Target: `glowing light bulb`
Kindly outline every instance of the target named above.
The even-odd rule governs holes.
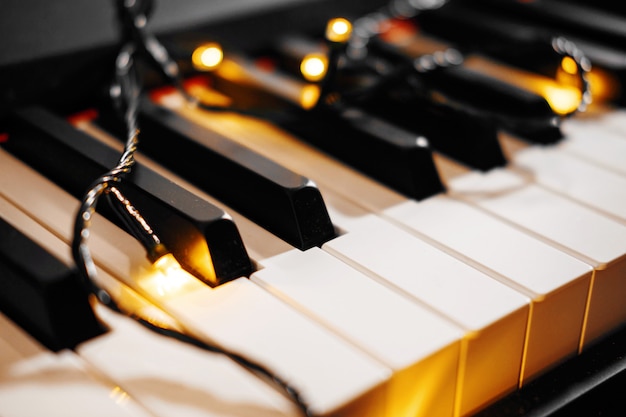
[[[146,271],[142,276],[137,279],[137,283],[148,293],[153,297],[157,297],[161,299],[166,299],[186,292],[198,284],[198,280],[183,269],[175,258],[171,253],[167,253],[158,258],[153,264],[153,268],[149,271]]]
[[[327,24],[326,31],[326,38],[332,42],[343,43],[348,41],[351,35],[352,31],[352,24],[347,19],[343,18],[335,18],[330,20]]]
[[[328,64],[328,59],[322,54],[315,53],[306,55],[302,60],[300,67],[301,72],[304,78],[309,81],[318,81],[322,79],[326,73]]]
[[[215,69],[223,62],[223,51],[220,45],[216,43],[209,43],[200,46],[195,49],[192,55],[192,62],[195,68],[197,69],[206,71]]]

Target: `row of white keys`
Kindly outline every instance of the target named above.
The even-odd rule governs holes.
[[[3,331],[1,335],[12,343],[24,339],[18,348],[25,356],[31,356],[30,351],[37,352],[38,356],[46,357],[50,367],[59,366],[58,380],[51,379],[55,389],[44,395],[45,413],[55,415],[121,415],[113,409],[127,404],[131,411],[139,403],[154,416],[171,417],[183,415],[191,417],[252,416],[294,416],[298,415],[286,398],[224,356],[208,353],[180,342],[157,335],[130,319],[100,306],[96,311],[108,330],[105,334],[84,342],[76,348],[76,353],[67,351],[55,355],[33,341],[28,344],[26,335],[15,337]],[[63,262],[71,264],[70,250],[68,245],[4,198],[0,197],[0,216]],[[10,368],[3,374],[8,394],[13,385],[19,384],[20,396],[0,403],[0,415],[13,416],[35,415],[23,395],[38,395],[33,388],[43,385],[42,389],[48,390],[47,370],[32,368],[31,381],[21,381]],[[98,274],[99,284],[118,299],[141,311],[140,316],[162,323],[177,325],[173,319],[138,295],[100,268]],[[83,382],[73,380],[73,373],[79,373],[66,368],[66,376],[62,375],[64,365],[72,357],[76,367],[87,368],[108,383],[103,396],[110,404],[101,399],[91,404],[82,397],[91,398],[90,390],[85,396],[74,384]],[[67,398],[73,399],[66,405],[70,411],[76,405],[81,414],[64,414]],[[11,405],[11,412],[4,415],[2,404]],[[86,391],[96,384],[88,382],[84,384]],[[4,389],[0,387],[0,399]],[[88,407],[99,407],[96,411]],[[50,393],[60,393],[56,397]]]
[[[574,201],[561,197],[533,183],[528,183],[524,178],[503,170],[495,170],[486,174],[469,174],[452,181],[450,187],[453,193],[460,198],[471,202],[493,214],[526,229],[531,233],[594,267],[593,290],[590,296],[586,327],[581,346],[587,345],[612,329],[626,321],[626,307],[623,301],[626,297],[626,282],[622,279],[626,273],[626,226]]]
[[[519,381],[530,303],[530,298],[491,278],[484,273],[464,263],[381,218],[355,206],[336,194],[325,193],[332,220],[344,231],[342,235],[324,244],[322,248],[377,280],[412,299],[424,304],[448,317],[465,330],[464,349],[462,353],[459,379],[457,411],[461,415],[465,415],[516,387]]]
[[[262,269],[250,279],[312,317],[373,356],[393,370],[388,415],[452,415],[453,409],[462,331],[448,320],[373,280],[368,279],[361,273],[325,252],[315,248],[304,252],[294,249],[270,256],[260,256],[254,259]],[[263,250],[257,246],[279,246],[274,242],[277,238],[246,223],[239,223],[239,214],[226,207],[221,207],[231,214],[240,228],[246,247],[259,256]],[[520,360],[522,342],[519,347],[502,356],[514,364],[509,366],[511,372],[504,373],[506,382],[502,388],[502,378],[497,379],[497,395],[516,386],[519,369],[513,369]],[[524,297],[519,296],[513,309],[519,309],[517,324],[514,331],[500,332],[523,338],[525,327]],[[160,172],[189,190],[205,198],[211,198],[161,167]],[[93,126],[82,124],[81,128],[111,145],[116,146],[104,133]],[[137,159],[155,170],[159,167],[139,154]],[[252,241],[246,238],[251,234],[259,235]]]
[[[548,243],[594,267],[593,288],[589,295],[587,316],[580,346],[583,348],[626,321],[626,309],[622,301],[626,295],[626,284],[622,279],[626,270],[626,177],[610,167],[606,169],[599,165],[603,162],[609,165],[615,156],[626,158],[626,141],[603,141],[604,137],[596,137],[603,144],[600,148],[614,156],[603,159],[582,131],[579,141],[576,134],[568,135],[556,146],[528,146],[505,136],[504,141],[512,150],[509,154],[513,162],[508,169],[494,169],[487,173],[469,172],[448,180],[450,195],[475,205]],[[584,127],[587,131],[602,130],[587,123]]]
[[[343,194],[355,204],[386,218],[425,240],[533,299],[530,328],[523,379],[578,351],[592,271],[589,265],[469,205],[442,195],[418,203],[405,198],[347,168],[341,164],[266,123],[250,120],[244,121],[235,115],[212,115],[208,117],[201,112],[181,107],[178,111],[198,123],[239,141],[272,159],[311,178],[319,184],[326,199],[333,193]]]

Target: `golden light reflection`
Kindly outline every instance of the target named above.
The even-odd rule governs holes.
[[[335,18],[330,20],[327,24],[326,31],[326,39],[332,42],[343,43],[348,41],[351,35],[352,31],[352,24],[347,19],[343,18]]]
[[[301,61],[300,70],[303,76],[306,80],[314,82],[323,79],[326,73],[328,64],[328,60],[325,55],[318,53],[313,53],[305,56]]]
[[[209,43],[200,46],[195,49],[192,55],[192,63],[196,69],[205,71],[217,68],[223,60],[223,51],[220,45],[216,43]]]

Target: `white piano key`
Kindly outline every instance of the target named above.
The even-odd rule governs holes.
[[[94,373],[71,351],[66,350],[53,354],[33,340],[5,316],[0,313],[0,414],[4,417],[27,417],[39,415],[54,417],[114,416],[143,417],[153,416],[121,388],[113,383],[102,379],[99,375]]]
[[[552,148],[529,147],[516,153],[513,162],[513,168],[528,176],[538,184],[556,193],[564,195],[624,223],[626,219],[626,178],[619,174],[612,172],[556,149]]]
[[[524,381],[578,351],[592,271],[590,266],[541,241],[534,238],[480,210],[441,194],[419,203],[410,201],[386,210],[383,214],[411,232],[416,233],[436,245],[455,254],[460,259],[527,295],[532,299],[530,323],[522,375]]]
[[[159,287],[166,295],[159,295],[149,289],[159,285],[139,243],[97,214],[93,223],[90,245],[96,263],[175,318],[196,336],[216,342],[272,369],[300,390],[314,412],[321,416],[333,414],[379,416],[384,414],[385,397],[391,370],[356,347],[351,345],[245,278],[241,278],[212,290],[188,275],[181,287],[170,289]],[[66,243],[70,243],[73,218],[78,202],[46,179],[4,152],[0,152],[0,193],[47,227]],[[18,175],[29,185],[28,189],[4,180],[7,172]]]
[[[394,370],[388,402],[387,416],[407,415],[419,416],[440,415],[453,415],[460,345],[463,334],[461,329],[441,317],[369,278],[353,268],[318,248],[313,248],[303,252],[296,250],[262,261],[263,268],[252,275],[251,280],[258,283],[321,322],[336,333],[342,335]]]
[[[351,222],[347,233],[325,244],[323,248],[353,266],[408,297],[444,314],[462,327],[466,333],[465,337],[460,381],[459,408],[461,415],[466,415],[487,402],[515,389],[519,381],[529,310],[529,298],[397,227],[373,215],[367,215]],[[485,363],[492,364],[486,368]]]
[[[578,156],[583,159],[594,163],[604,168],[621,174],[626,176],[626,141],[623,134],[613,132],[600,124],[578,124],[573,126],[563,123],[562,130],[565,136],[564,140],[555,145],[556,148]]]
[[[583,346],[591,342],[626,321],[626,283],[623,279],[626,273],[626,227],[590,209],[570,200],[554,194],[532,183],[525,183],[523,179],[503,170],[495,170],[485,174],[474,173],[457,179],[450,184],[454,194],[475,204],[530,231],[539,238],[551,243],[574,256],[593,266],[595,270]]]

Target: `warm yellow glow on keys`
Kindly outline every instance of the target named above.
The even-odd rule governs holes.
[[[318,81],[322,79],[326,73],[328,64],[327,58],[322,54],[316,53],[312,53],[307,55],[302,59],[300,67],[301,72],[304,78],[309,81]]]
[[[352,25],[347,19],[343,18],[335,18],[330,20],[327,24],[326,31],[326,37],[329,41],[333,42],[342,43],[347,42],[351,35],[352,31]]]
[[[221,46],[216,43],[209,43],[200,46],[195,49],[192,55],[192,63],[196,69],[205,71],[217,68],[223,60],[223,52]]]
[[[153,263],[153,267],[141,274],[137,278],[137,284],[152,297],[161,300],[166,300],[189,292],[197,288],[198,280],[190,274],[184,270],[171,254],[166,254]]]

